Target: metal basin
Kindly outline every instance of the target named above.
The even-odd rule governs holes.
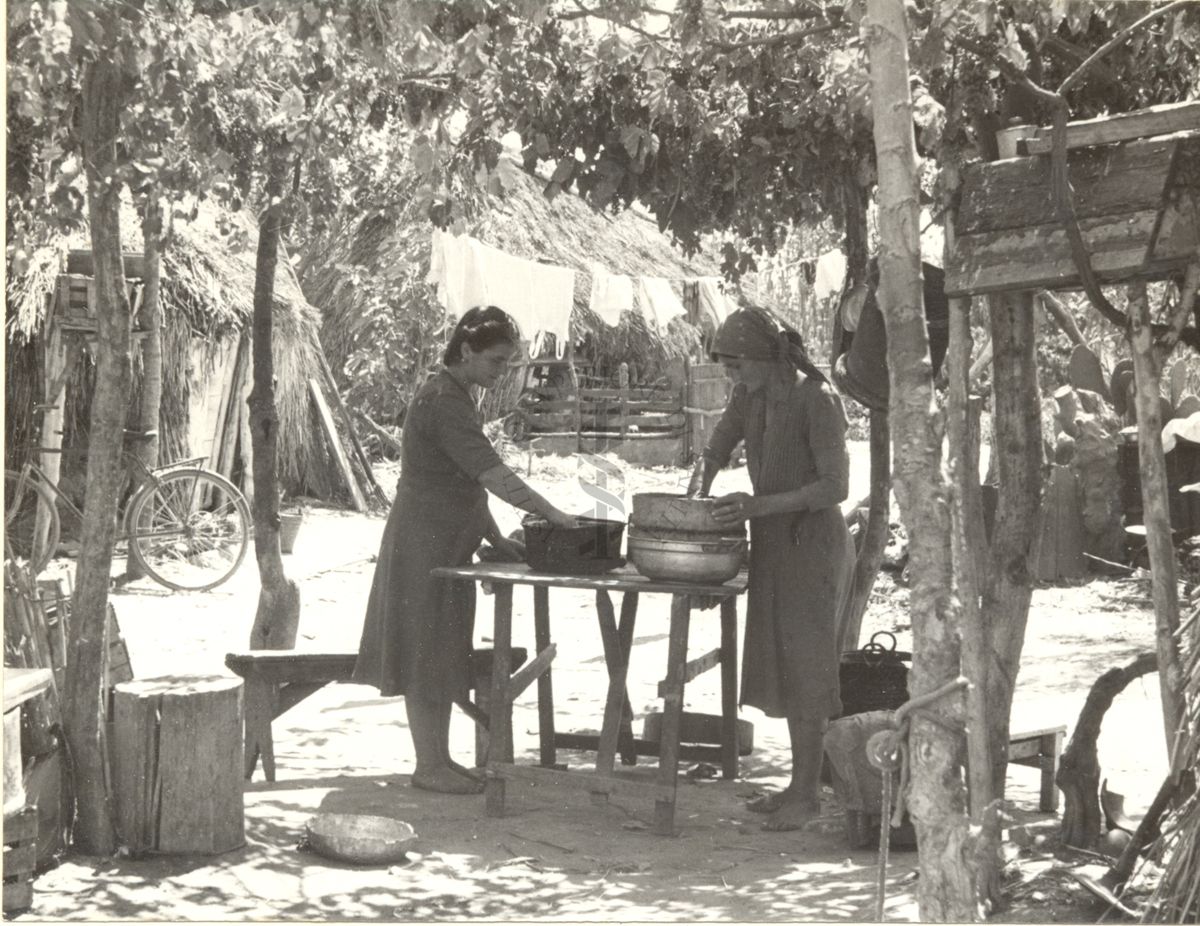
[[[696,531],[726,534],[745,533],[735,527],[731,528],[716,520],[711,511],[716,503],[716,498],[690,498],[680,494],[660,493],[638,493],[633,495],[631,521],[632,525],[642,530]]]
[[[307,841],[312,850],[325,857],[354,864],[387,864],[404,859],[406,851],[418,836],[408,823],[391,818],[364,814],[321,813],[310,819],[305,826]]]
[[[702,583],[722,583],[736,576],[744,564],[748,543],[744,538],[690,533],[690,539],[667,539],[661,533],[653,535],[631,528],[628,538],[628,555],[636,570],[645,577],[656,580]]]

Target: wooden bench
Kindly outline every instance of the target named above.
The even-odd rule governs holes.
[[[273,745],[272,724],[275,719],[329,683],[351,682],[357,654],[304,652],[289,650],[253,650],[226,654],[225,665],[244,680],[245,778],[251,779],[260,757],[267,781],[275,781],[275,761]],[[487,699],[491,685],[492,649],[479,649],[472,652],[472,678],[477,702],[465,701],[457,703],[476,723],[476,763],[481,766],[486,759]],[[526,659],[526,650],[514,648],[513,653],[513,669],[519,667]]]
[[[1060,725],[1010,735],[1008,750],[1008,759],[1010,763],[1039,768],[1041,772],[1039,811],[1054,813],[1058,807],[1059,794],[1055,779],[1058,771],[1066,730],[1065,726]]]

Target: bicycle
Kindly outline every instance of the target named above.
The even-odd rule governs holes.
[[[126,447],[120,452],[127,470],[139,483],[124,509],[118,542],[125,541],[128,554],[149,578],[172,590],[207,591],[227,581],[243,562],[249,544],[251,519],[248,503],[240,491],[220,474],[199,467],[207,458],[197,457],[150,468],[126,448],[131,440],[150,440],[157,432],[126,432]],[[5,554],[24,561],[34,576],[43,571],[58,548],[61,526],[58,503],[81,521],[83,513],[37,463],[29,461],[18,471],[5,471]],[[81,454],[85,451],[32,447],[33,453]]]

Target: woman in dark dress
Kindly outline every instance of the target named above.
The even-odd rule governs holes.
[[[438,567],[467,565],[484,538],[516,560],[523,558],[499,532],[488,508],[488,490],[510,504],[566,527],[576,522],[535,492],[505,465],[484,434],[469,387],[491,388],[501,379],[517,349],[519,334],[513,320],[498,307],[472,308],[458,322],[444,356],[444,367],[422,386],[409,407],[403,431],[400,480],[381,543],[353,680],[377,687],[384,696],[404,695],[417,763],[411,780],[415,787],[447,793],[479,793],[483,782],[449,756],[448,738],[452,703],[468,695],[475,606],[474,583],[433,578],[429,572]]]
[[[753,494],[733,493],[719,498],[713,515],[731,526],[750,521],[749,581],[741,701],[761,709],[767,716],[787,718],[792,754],[792,781],[784,791],[750,802],[749,809],[769,814],[767,830],[797,829],[819,812],[819,778],[827,720],[841,712],[838,683],[837,624],[851,586],[855,551],[838,504],[847,497],[849,464],[845,440],[846,420],[839,396],[807,357],[798,333],[781,327],[766,311],[753,307],[732,313],[719,329],[713,344],[714,359],[722,363],[735,388],[693,476],[688,494],[707,494],[719,469],[726,465],[738,442],[745,441]]]

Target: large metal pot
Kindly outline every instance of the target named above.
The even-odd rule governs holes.
[[[660,493],[639,493],[633,494],[631,524],[640,530],[659,531],[686,531],[715,533],[730,536],[744,535],[744,530],[738,526],[732,528],[717,521],[711,512],[716,502],[715,498],[690,498],[680,494]]]
[[[673,536],[666,532],[650,533],[631,527],[628,536],[628,555],[636,570],[645,577],[656,580],[702,583],[722,583],[736,576],[744,564],[748,543],[743,537],[726,537],[700,532],[678,532]]]

